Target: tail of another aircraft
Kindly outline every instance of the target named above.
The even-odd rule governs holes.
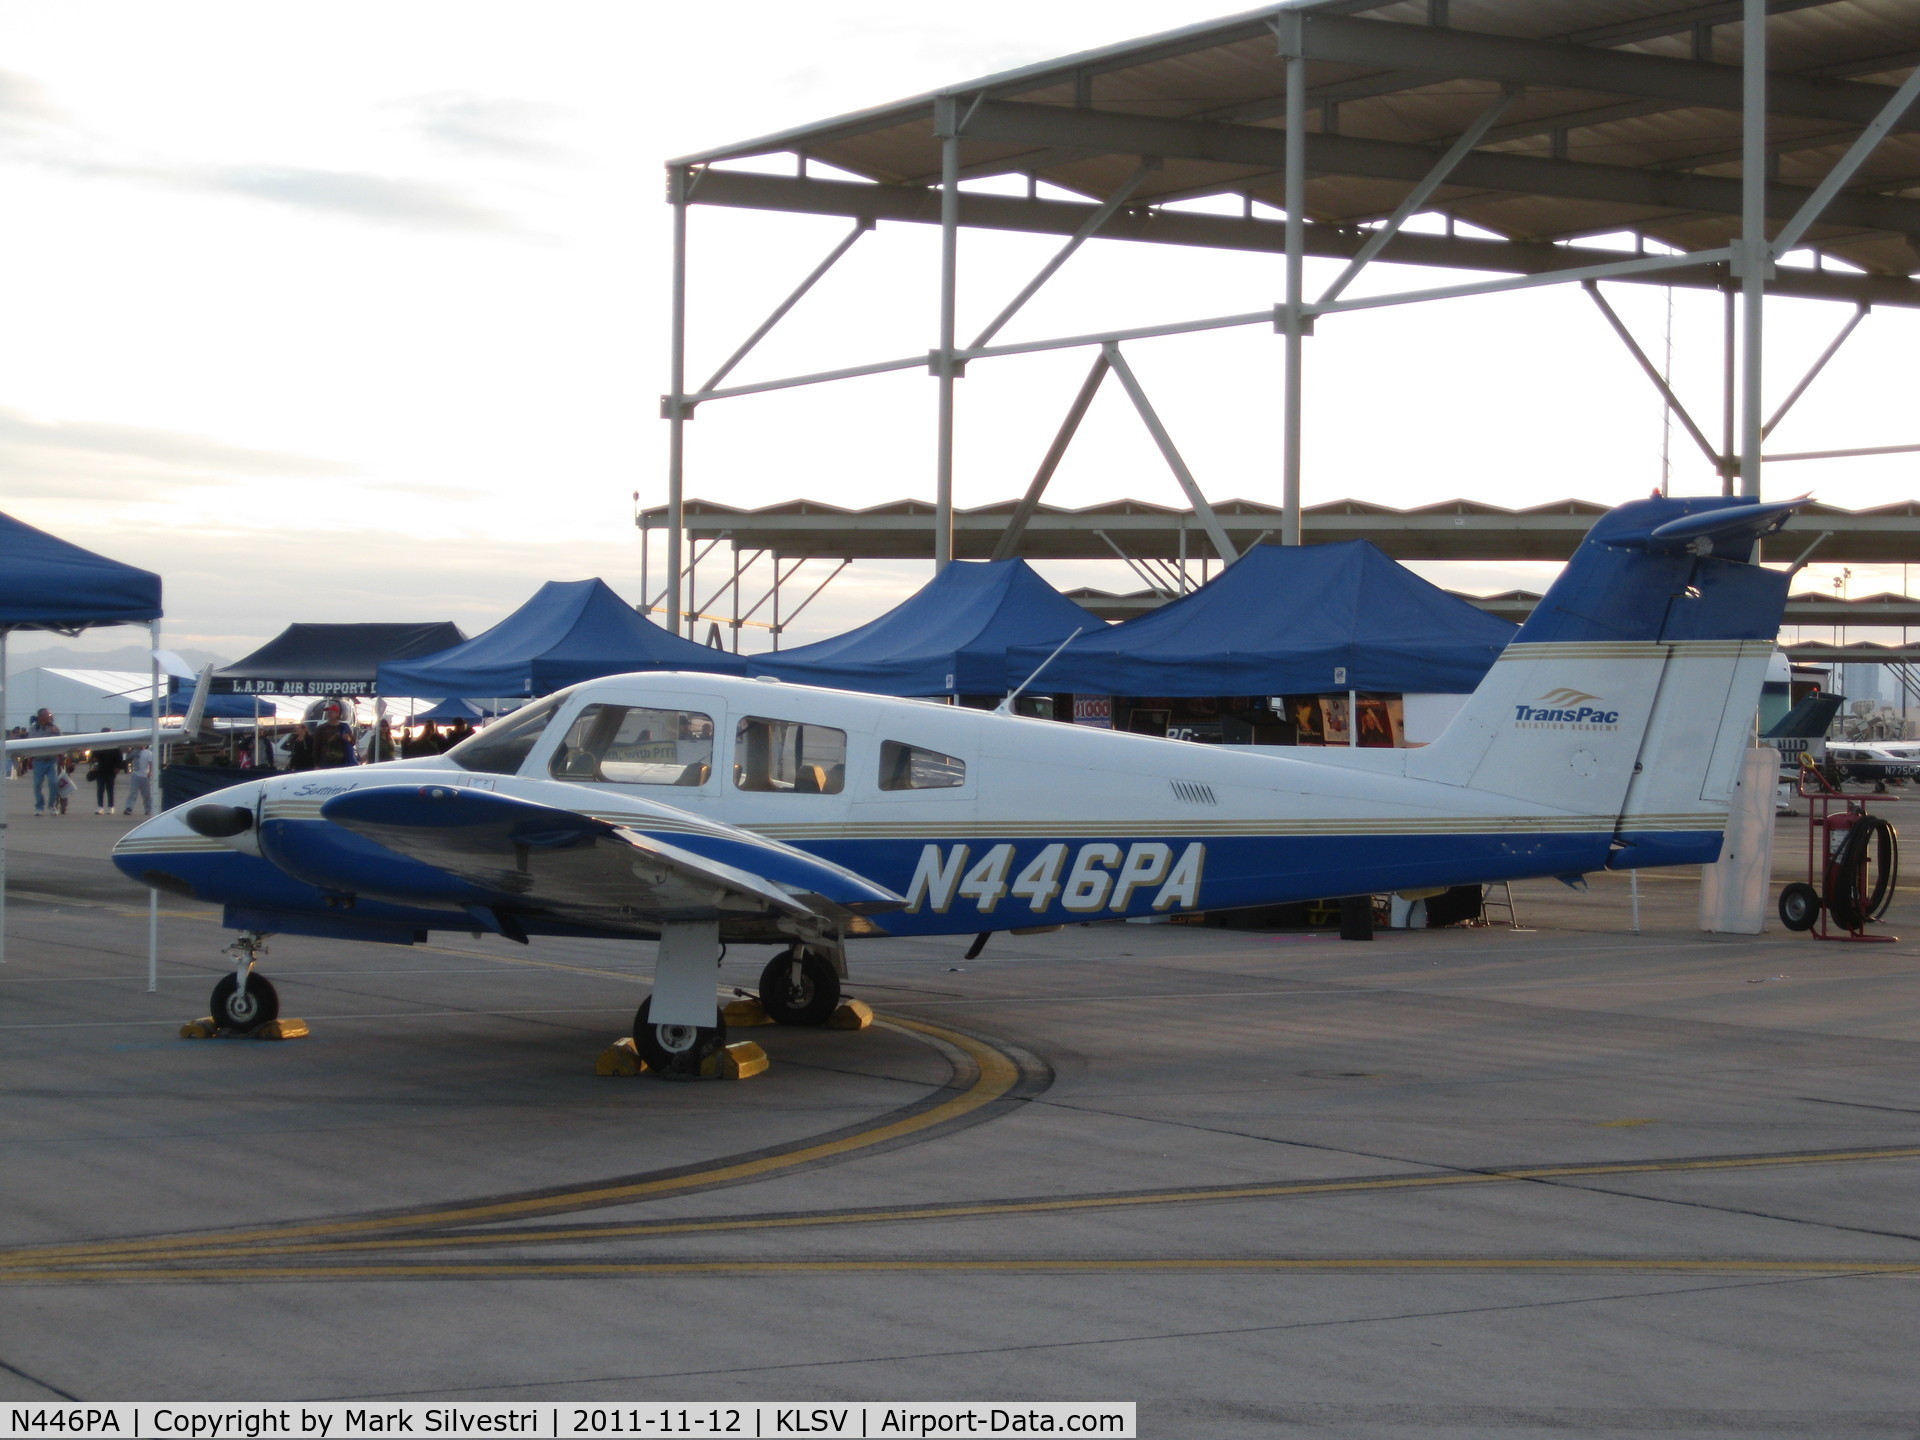
[[[1768,658],[1775,647],[1788,578],[1751,562],[1757,540],[1781,527],[1802,501],[1762,504],[1736,498],[1655,499],[1619,506],[1600,520],[1452,724],[1434,743],[1408,756],[1408,774],[1606,820],[1616,833],[1610,868],[1711,861],[1716,858],[1740,754],[1748,747]]]

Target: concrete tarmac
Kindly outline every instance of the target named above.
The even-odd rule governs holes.
[[[1800,935],[1710,936],[1696,929],[1697,872],[1644,873],[1641,932],[1630,930],[1628,879],[1604,875],[1582,896],[1549,881],[1514,886],[1520,925],[1337,938],[1110,924],[994,941],[970,962],[964,940],[866,942],[854,950],[852,987],[882,1021],[862,1033],[755,1028],[774,1066],[744,1084],[596,1077],[592,1063],[646,994],[650,945],[454,938],[402,948],[276,937],[261,968],[313,1034],[289,1043],[178,1040],[225,966],[217,911],[166,898],[159,993],[145,992],[146,897],[104,860],[125,817],[33,818],[25,785],[11,783],[7,962],[0,992],[0,1399],[1137,1400],[1143,1436],[1920,1436],[1913,1315],[1920,1295],[1920,903],[1896,900],[1884,945],[1823,944]],[[1782,817],[1776,881],[1803,873],[1804,821]],[[766,951],[730,957],[724,979],[750,988]]]

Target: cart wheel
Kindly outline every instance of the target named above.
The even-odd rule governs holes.
[[[1812,929],[1819,917],[1822,907],[1820,896],[1813,886],[1804,882],[1796,882],[1786,886],[1779,897],[1778,911],[1781,922],[1789,931],[1802,932]]]

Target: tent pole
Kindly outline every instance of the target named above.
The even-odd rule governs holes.
[[[7,810],[8,792],[14,775],[14,760],[7,755],[5,776],[0,781],[0,964],[5,964],[5,909]],[[8,729],[4,723],[7,702],[6,655],[7,640],[10,632],[7,627],[0,627],[0,730]],[[0,754],[4,754],[4,747],[0,745]]]
[[[149,752],[152,768],[150,791],[156,814],[160,810],[161,754],[159,739],[161,706],[160,685],[160,621],[156,619],[149,622],[150,642],[150,709]],[[157,993],[159,937],[159,911],[158,890],[149,887],[148,928],[148,993]],[[127,809],[131,808],[132,798],[130,794]]]
[[[1357,692],[1349,689],[1348,744],[1349,748],[1357,748],[1358,740],[1358,725]]]

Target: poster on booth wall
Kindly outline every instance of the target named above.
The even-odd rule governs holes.
[[[1295,696],[1287,699],[1285,713],[1295,727],[1296,733],[1295,743],[1299,745],[1320,745],[1324,743],[1318,700],[1314,697]]]
[[[1112,697],[1105,695],[1084,695],[1076,694],[1073,698],[1073,724],[1091,727],[1111,729],[1113,725],[1112,714]]]
[[[1348,697],[1344,695],[1319,696],[1319,705],[1323,743],[1332,746],[1347,746],[1350,742]]]
[[[1358,744],[1363,747],[1384,747],[1403,748],[1405,743],[1403,702],[1400,696],[1365,695],[1358,697]]]

